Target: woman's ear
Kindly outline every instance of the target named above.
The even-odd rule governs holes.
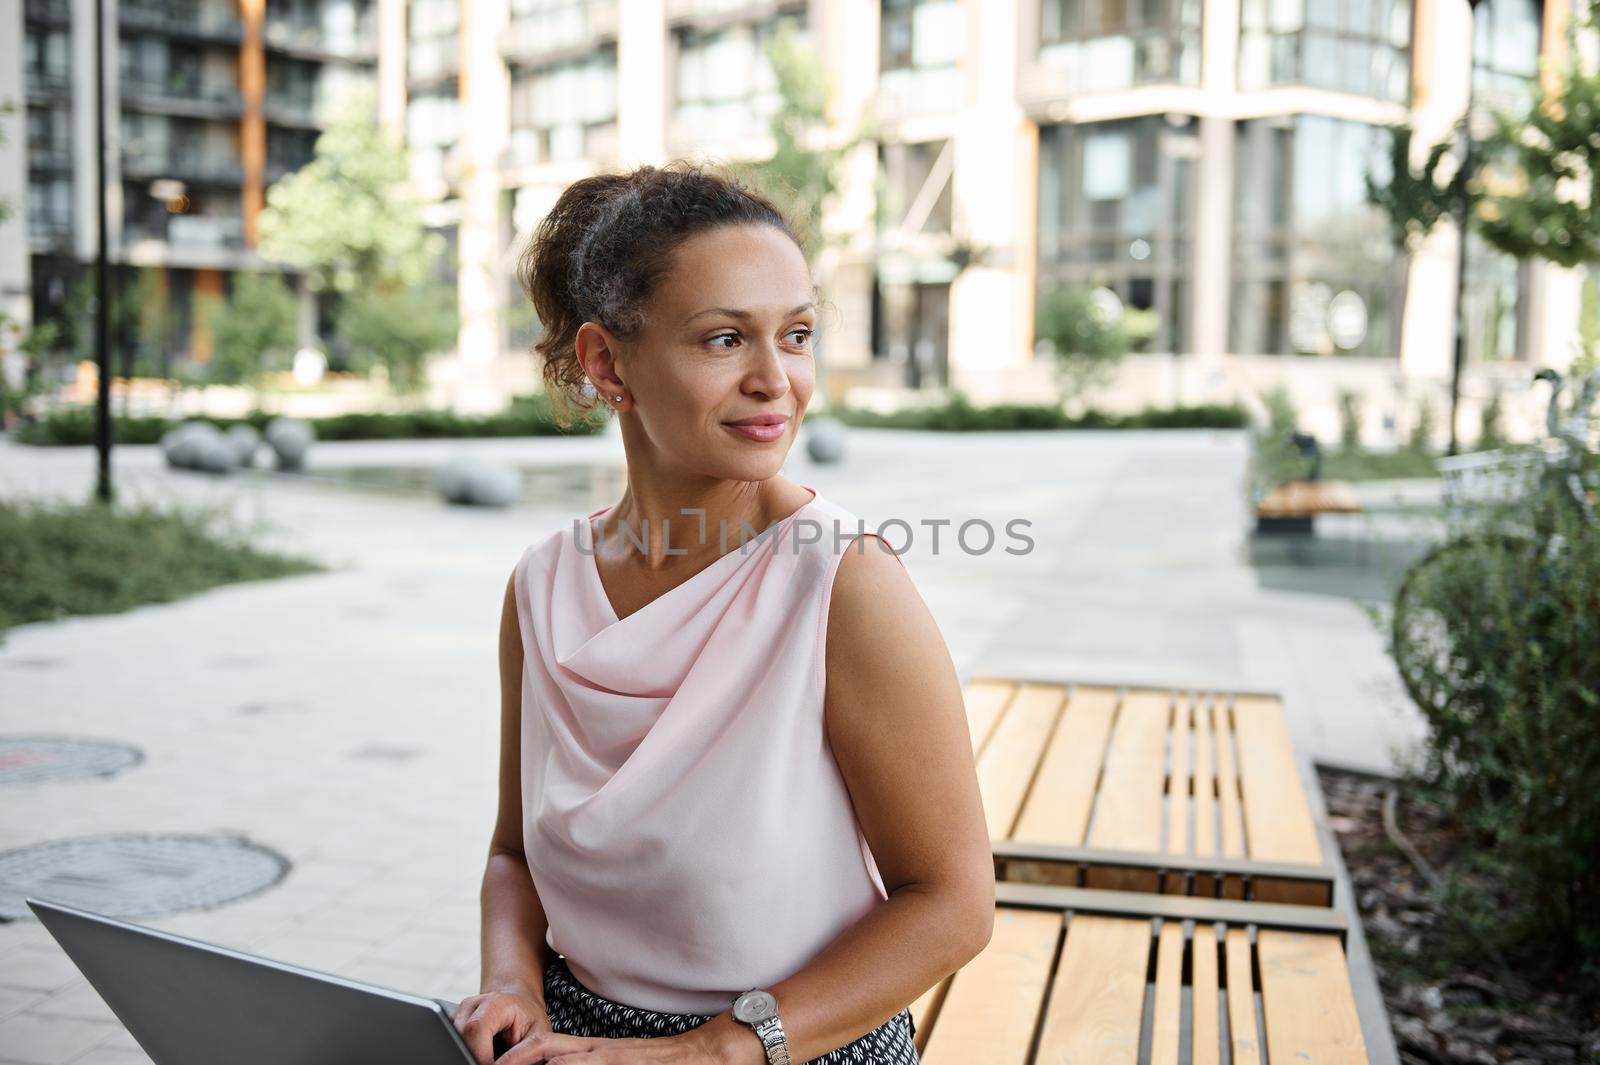
[[[589,320],[580,326],[575,338],[576,357],[586,376],[607,404],[615,406],[619,395],[626,395],[625,384],[617,373],[619,360],[618,343],[605,327]]]

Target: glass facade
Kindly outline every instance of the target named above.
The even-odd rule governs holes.
[[[1404,262],[1392,249],[1382,211],[1366,202],[1364,175],[1387,181],[1387,134],[1380,127],[1321,116],[1305,114],[1240,122],[1236,133],[1232,307],[1230,317],[1230,348],[1238,354],[1287,354],[1392,357],[1398,355],[1398,302],[1402,287]]]
[[[880,29],[880,106],[887,115],[900,116],[946,113],[959,107],[965,98],[958,64],[969,33],[968,12],[960,0],[883,0]]]
[[[678,33],[673,123],[675,136],[686,142],[743,138],[763,134],[781,104],[776,75],[767,54],[768,45],[781,26],[803,31],[804,19],[785,18],[753,23],[736,23],[713,31],[683,30]]]
[[[1472,87],[1475,135],[1487,133],[1489,115],[1496,109],[1525,109],[1535,87],[1542,40],[1543,5],[1537,0],[1483,0],[1474,10]],[[1493,362],[1526,357],[1524,311],[1528,297],[1528,270],[1515,259],[1472,234],[1468,239],[1463,304],[1465,324],[1465,356],[1468,363]]]
[[[1157,330],[1136,349],[1176,353],[1188,350],[1191,282],[1190,264],[1196,208],[1194,169],[1197,122],[1184,115],[1154,115],[1131,119],[1080,125],[1048,125],[1039,130],[1038,282],[1041,293],[1059,285],[1110,289],[1125,308],[1156,312]]]
[[[1409,102],[1413,13],[1410,0],[1241,0],[1240,17],[1239,84],[1246,90],[1288,83],[1351,93],[1399,103]]]
[[[1040,9],[1039,60],[1063,72],[1070,91],[1102,91],[1149,83],[1199,84],[1201,53],[1201,0],[1043,0]]]
[[[512,79],[510,153],[515,165],[588,159],[605,160],[615,156],[617,131],[617,51],[613,44],[580,58],[518,73]]]

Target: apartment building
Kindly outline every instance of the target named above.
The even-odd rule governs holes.
[[[851,159],[818,277],[843,319],[825,343],[830,393],[863,398],[950,385],[984,399],[1040,400],[1055,395],[1052,363],[1032,328],[1038,295],[1059,284],[1093,287],[1115,306],[1154,312],[1156,327],[1096,401],[1112,408],[1246,399],[1285,385],[1316,432],[1334,433],[1341,390],[1361,395],[1371,441],[1403,440],[1427,403],[1442,422],[1453,355],[1456,245],[1448,224],[1410,257],[1396,255],[1379,214],[1364,201],[1364,176],[1387,166],[1385,124],[1410,121],[1426,143],[1448,135],[1471,93],[1481,131],[1492,108],[1517,101],[1542,60],[1563,57],[1573,0],[1446,0],[499,0],[461,5],[413,0],[435,26],[456,14],[454,56],[472,56],[476,96],[461,78],[456,101],[412,100],[412,138],[456,193],[461,235],[465,351],[479,363],[526,367],[525,341],[492,326],[522,302],[508,279],[516,248],[567,181],[586,173],[675,157],[756,158],[770,150],[764,122],[777,102],[762,43],[785,19],[809,31],[832,88],[830,115],[841,133],[871,112],[878,135]],[[1486,397],[1504,390],[1514,422],[1537,408],[1518,406],[1533,366],[1570,362],[1589,278],[1540,263],[1520,264],[1473,239],[1466,257],[1467,356],[1461,429],[1469,440]],[[447,106],[452,122],[421,119]]]
[[[119,287],[149,274],[176,317],[157,357],[208,359],[211,341],[193,312],[197,294],[226,294],[230,274],[275,268],[256,253],[256,224],[269,185],[309,161],[331,104],[353,86],[373,83],[378,65],[378,0],[104,0],[107,244]],[[21,136],[6,146],[0,193],[24,206],[8,231],[0,267],[0,290],[12,315],[26,322],[58,313],[97,255],[94,0],[3,0],[0,33],[19,62],[0,62],[0,98],[18,102]],[[135,340],[119,338],[119,351]]]
[[[1378,0],[281,0],[188,0],[184,19],[138,15],[127,0],[106,1],[121,35],[119,260],[166,265],[175,291],[215,289],[229,269],[254,268],[252,222],[265,184],[309,151],[317,126],[312,103],[346,79],[377,76],[383,120],[405,130],[416,187],[435,201],[428,220],[448,236],[462,319],[456,354],[444,367],[461,406],[490,407],[537,380],[528,348],[538,328],[513,276],[517,251],[562,188],[584,174],[673,158],[757,159],[772,151],[766,122],[780,102],[763,46],[785,22],[805,31],[829,83],[831,133],[840,141],[868,115],[876,133],[848,157],[816,273],[840,316],[821,344],[829,398],[875,401],[953,385],[981,400],[1049,400],[1057,394],[1052,359],[1033,329],[1038,298],[1061,284],[1095,289],[1102,303],[1150,313],[1155,327],[1093,402],[1111,408],[1254,399],[1282,384],[1314,432],[1334,434],[1341,391],[1361,396],[1369,441],[1404,440],[1429,404],[1442,423],[1453,359],[1457,245],[1448,223],[1410,256],[1396,255],[1379,214],[1364,201],[1364,176],[1387,166],[1385,124],[1406,120],[1419,131],[1418,150],[1448,134],[1472,97],[1480,131],[1492,109],[1518,100],[1544,60],[1561,61],[1578,0]],[[83,58],[90,0],[4,0],[26,25],[31,292],[59,299],[59,275],[93,248]],[[1600,299],[1595,277],[1538,263],[1518,263],[1473,238],[1467,249],[1462,435],[1471,440],[1484,402],[1503,391],[1512,428],[1531,427],[1540,401],[1525,387],[1534,367],[1571,361],[1584,302]],[[187,209],[172,210],[169,181],[182,183]],[[165,79],[194,89],[148,92]],[[0,253],[0,283],[16,273]]]

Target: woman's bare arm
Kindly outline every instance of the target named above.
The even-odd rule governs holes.
[[[773,986],[793,1061],[807,1061],[858,1038],[880,1025],[982,951],[993,931],[995,890],[991,850],[959,680],[937,624],[900,561],[874,543],[859,549],[852,543],[839,563],[827,622],[825,718],[828,738],[890,897],[838,936],[803,969]],[[714,1056],[732,1065],[764,1065],[766,1055],[753,1031],[723,1012],[696,1032],[712,1043]]]
[[[531,877],[524,850],[520,764],[520,724],[524,658],[516,604],[514,574],[505,589],[499,636],[499,663],[501,694],[498,810],[482,885],[481,992],[496,990],[520,993],[544,1004],[543,974],[551,955],[544,938],[549,924]]]

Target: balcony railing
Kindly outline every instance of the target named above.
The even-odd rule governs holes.
[[[28,20],[61,24],[69,23],[71,19],[71,5],[69,0],[25,0],[25,16]]]
[[[211,216],[199,214],[188,215],[180,214],[173,215],[161,214],[128,221],[124,228],[124,238],[129,242],[154,241],[166,243],[174,248],[189,249],[239,249],[245,247],[242,219],[236,216]]]
[[[267,46],[279,49],[358,59],[376,58],[377,53],[376,33],[369,21],[351,30],[333,30],[313,21],[289,18],[271,18],[266,21],[263,28],[264,41]]]
[[[122,169],[125,177],[139,179],[167,177],[218,184],[237,184],[243,181],[243,168],[240,160],[224,155],[212,153],[179,151],[162,153],[124,152],[122,156]]]
[[[233,42],[242,41],[243,31],[242,24],[236,14],[227,7],[190,0],[170,0],[157,4],[150,0],[119,3],[118,9],[121,24],[142,29],[162,31],[169,34]]]

